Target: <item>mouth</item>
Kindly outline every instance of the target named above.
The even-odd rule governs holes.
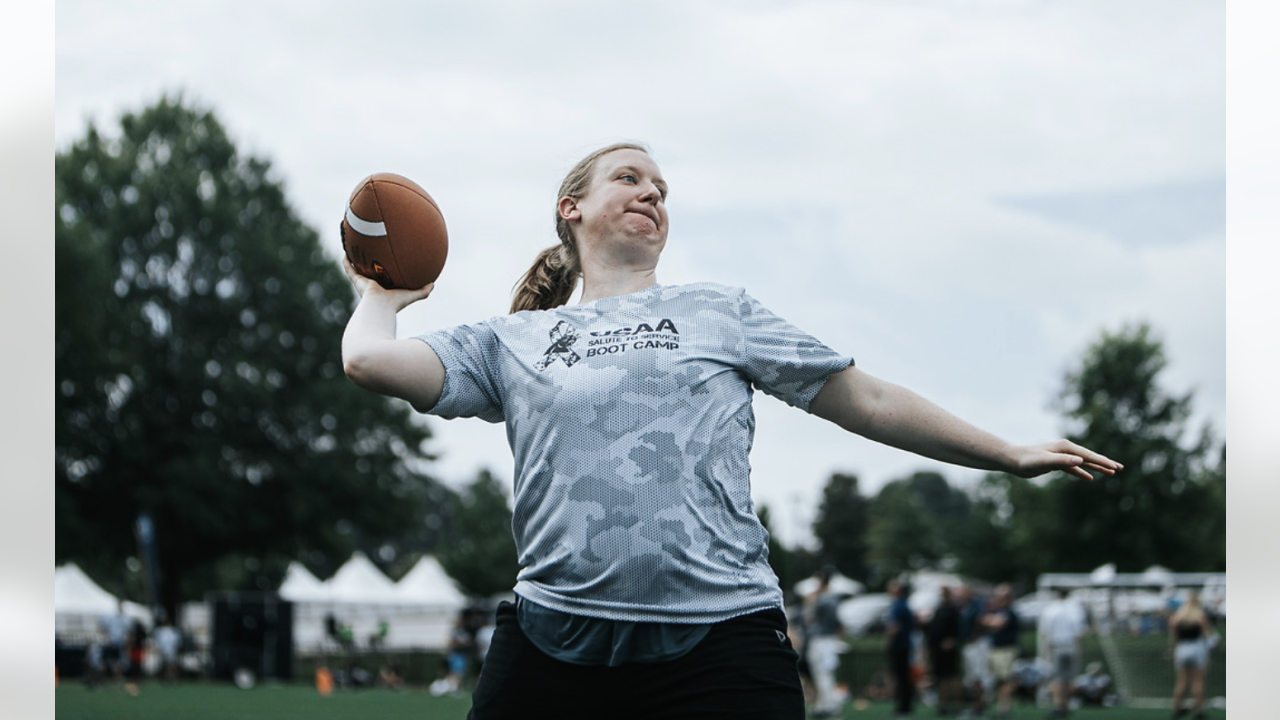
[[[650,219],[656,228],[660,227],[659,216],[655,208],[645,208],[631,211],[636,214],[639,214]]]

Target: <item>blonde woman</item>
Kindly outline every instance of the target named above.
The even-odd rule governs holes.
[[[1179,718],[1192,711],[1196,720],[1203,718],[1204,680],[1216,632],[1207,612],[1202,608],[1198,591],[1192,590],[1185,601],[1175,611],[1169,619],[1169,652],[1173,659],[1176,676],[1173,694],[1173,718]],[[1183,700],[1189,690],[1192,697],[1192,706],[1190,710],[1183,706]]]
[[[345,372],[360,387],[409,401],[419,412],[504,423],[515,462],[513,528],[520,566],[514,589],[518,602],[500,605],[488,655],[473,695],[472,720],[500,718],[803,719],[804,699],[777,578],[768,564],[767,535],[752,506],[748,456],[754,435],[753,394],[756,389],[871,439],[943,461],[1030,477],[1058,469],[1087,480],[1092,472],[1113,474],[1121,465],[1068,441],[1017,447],[970,425],[905,389],[853,368],[853,359],[828,347],[776,315],[741,289],[710,283],[660,285],[656,268],[669,235],[668,183],[644,146],[623,143],[593,151],[567,174],[554,205],[558,243],[539,254],[516,291],[511,314],[402,340],[396,337],[396,312],[431,295],[433,284],[417,290],[388,290],[346,268],[360,296],[341,343]],[[581,299],[568,305],[580,281]]]

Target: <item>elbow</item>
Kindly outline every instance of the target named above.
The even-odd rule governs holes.
[[[343,372],[353,383],[362,388],[369,389],[371,385],[372,363],[367,354],[355,352],[343,352]]]

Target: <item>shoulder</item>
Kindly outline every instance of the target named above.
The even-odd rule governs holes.
[[[711,282],[697,282],[679,285],[663,285],[659,290],[659,299],[665,301],[688,298],[706,301],[722,300],[726,301],[739,302],[744,298],[749,297],[744,288]]]

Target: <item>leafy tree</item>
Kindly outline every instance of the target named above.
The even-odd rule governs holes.
[[[818,565],[830,564],[835,567],[845,576],[865,582],[868,578],[868,522],[869,500],[860,493],[858,476],[849,474],[835,473],[828,479],[812,528],[813,533],[820,545],[817,555]]]
[[[923,471],[914,473],[903,481],[914,495],[935,529],[936,546],[932,554],[941,559],[955,555],[957,550],[965,544],[972,504],[968,495],[950,484],[941,474],[931,471]]]
[[[879,585],[896,575],[935,566],[942,557],[940,538],[937,526],[917,492],[904,479],[885,484],[871,502],[869,511],[870,521],[867,531],[868,555],[872,571],[869,585]]]
[[[1009,582],[1022,587],[1034,586],[1036,578],[1045,568],[1035,537],[1044,524],[1060,521],[1047,498],[1043,488],[1032,481],[1014,475],[991,473],[983,477],[973,494],[963,541],[957,544],[958,570],[966,576],[994,583]]]
[[[1140,571],[1154,564],[1185,571],[1225,569],[1225,557],[1209,557],[1213,544],[1206,545],[1196,531],[1225,513],[1225,505],[1212,503],[1211,485],[1206,483],[1215,443],[1208,427],[1193,434],[1187,423],[1192,411],[1192,393],[1173,395],[1160,386],[1159,379],[1167,364],[1162,344],[1146,323],[1104,335],[1088,351],[1080,368],[1068,374],[1060,400],[1073,439],[1125,464],[1124,472],[1083,484],[1061,476],[1051,480],[1047,487],[1063,521],[1049,529],[1065,550],[1056,560],[1066,570],[1088,570],[1111,561],[1122,571]]]
[[[316,232],[298,219],[266,160],[241,155],[212,113],[168,96],[140,112],[122,115],[118,134],[105,135],[92,125],[70,148],[55,155],[56,558],[77,561],[112,589],[126,589],[125,560],[137,554],[133,525],[144,511],[154,521],[161,601],[171,609],[181,600],[201,597],[206,590],[273,586],[290,558],[343,561],[358,542],[397,537],[428,519],[434,483],[425,475],[427,428],[413,421],[408,406],[357,389],[342,373],[339,342],[355,296],[337,264],[322,251]]]
[[[463,588],[474,597],[488,597],[512,590],[519,568],[512,530],[512,513],[504,487],[488,470],[480,472],[471,484],[455,496],[450,525],[442,538],[437,555],[442,567]]]
[[[1156,563],[1176,571],[1225,571],[1225,446],[1217,456],[1214,438],[1207,427],[1194,434],[1188,426],[1193,394],[1173,395],[1161,387],[1160,376],[1167,364],[1162,344],[1148,325],[1140,324],[1113,334],[1104,333],[1088,350],[1079,367],[1068,373],[1058,402],[1068,422],[1070,438],[1125,464],[1123,472],[1084,482],[1059,474],[1037,484],[1004,476],[989,477],[989,486],[1005,510],[1004,517],[987,516],[1008,533],[1006,550],[1018,573],[1028,577],[1043,572],[1086,572],[1111,561],[1122,572],[1139,572]]]

